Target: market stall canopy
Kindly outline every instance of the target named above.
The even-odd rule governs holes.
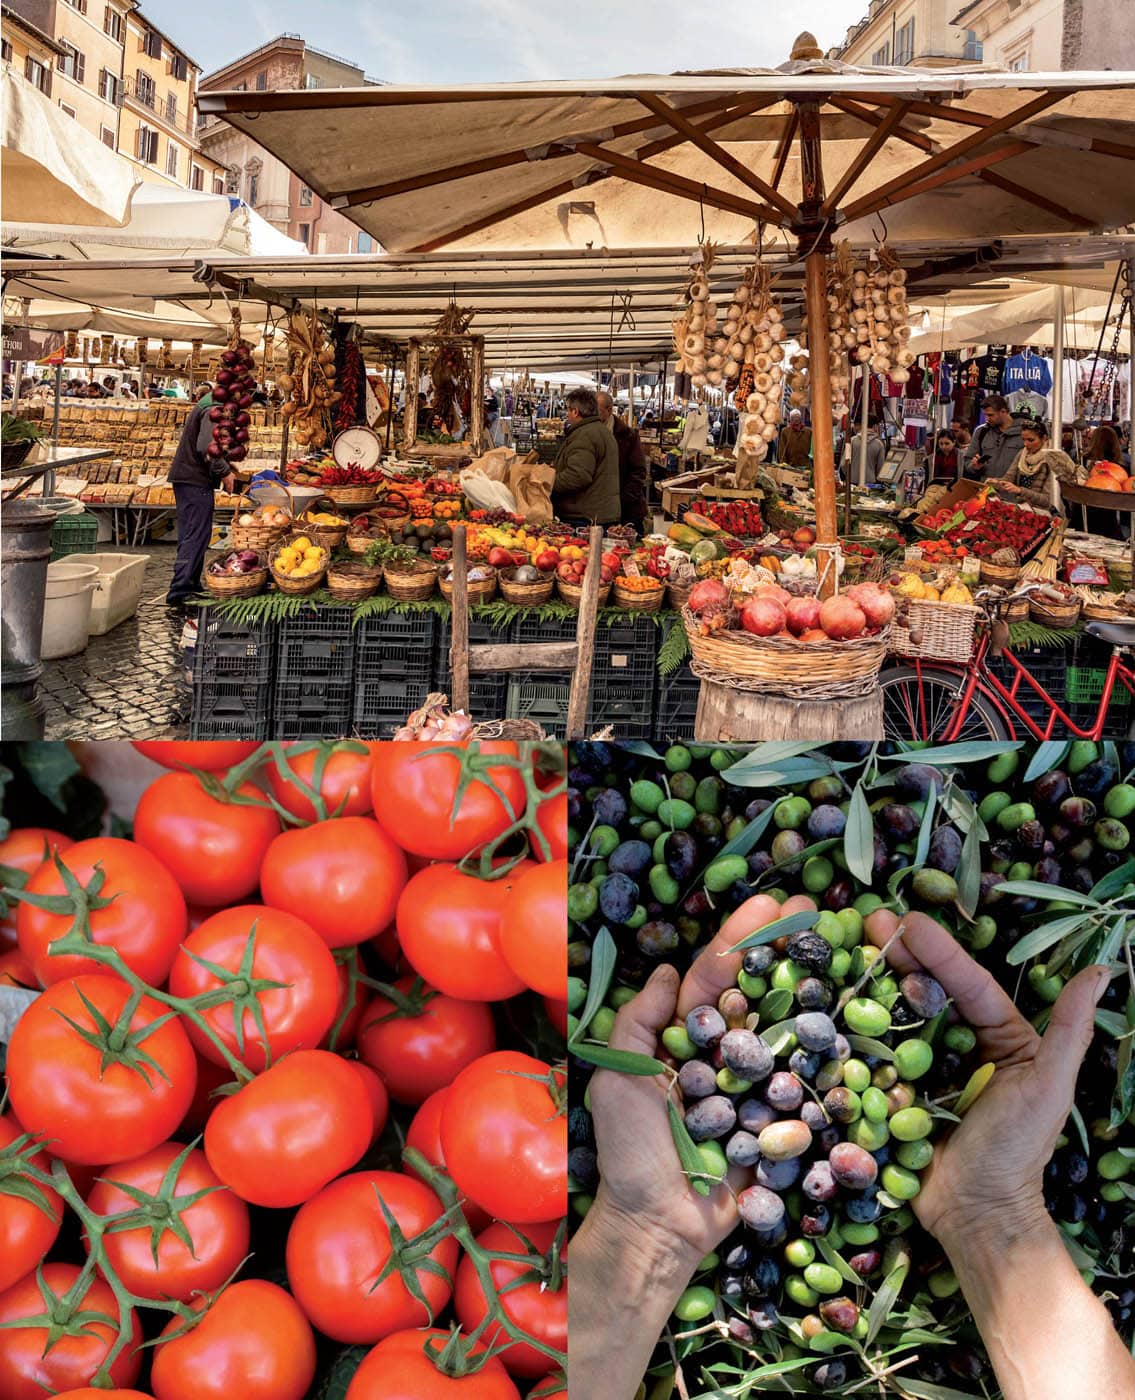
[[[0,70],[0,126],[3,147],[1,161],[3,214],[21,220],[39,218],[48,209],[58,223],[112,228],[124,226],[130,214],[132,198],[141,184],[132,166],[68,116],[22,76],[5,64]]]
[[[153,315],[75,302],[35,299],[26,304],[20,298],[4,296],[4,320],[7,325],[26,325],[34,329],[66,331],[73,330],[127,337],[141,337],[156,341],[167,339],[188,342],[196,338],[209,345],[224,345],[228,340],[228,326],[205,318],[174,304],[156,302]],[[247,338],[259,341],[261,327],[244,326]]]
[[[744,68],[578,81],[201,93],[202,112],[222,116],[281,159],[311,187],[395,252],[461,248],[659,247],[708,239],[736,245],[763,231],[824,229],[857,245],[874,244],[884,232],[894,245],[949,236],[957,246],[1015,234],[1120,228],[1135,217],[1135,73],[1006,73],[986,69],[858,68],[820,58],[811,36],[800,36],[796,59],[774,70]]]
[[[944,302],[939,308],[927,307],[924,327],[913,335],[908,348],[917,354],[962,349],[970,345],[1007,344],[1051,348],[1056,340],[1054,296],[1062,289],[1057,287],[1041,289],[992,304],[961,311],[950,309]],[[1064,347],[1070,350],[1096,350],[1103,327],[1103,346],[1109,351],[1114,342],[1119,309],[1106,292],[1063,287]],[[1119,328],[1118,352],[1129,354],[1130,336],[1126,326]]]
[[[113,229],[93,225],[79,226],[57,223],[4,221],[0,229],[0,242],[6,252],[53,257],[99,259],[122,257],[152,257],[159,253],[180,257],[213,253],[238,255],[299,257],[307,254],[306,245],[283,234],[238,197],[192,191],[145,183],[135,194],[126,223]],[[53,205],[43,205],[39,212],[55,212]]]

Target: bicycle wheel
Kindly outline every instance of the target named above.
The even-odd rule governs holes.
[[[911,666],[896,666],[884,670],[880,677],[884,708],[884,736],[893,740],[918,740],[939,739],[946,734],[954,721],[964,688],[964,678],[948,671],[923,668],[921,672]],[[993,702],[977,689],[972,697],[960,732],[954,736],[956,741],[976,739],[1002,740],[1010,737],[1004,721]]]

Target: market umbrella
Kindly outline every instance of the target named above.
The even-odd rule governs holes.
[[[893,243],[944,237],[988,254],[998,236],[1117,228],[1135,218],[1135,73],[1011,74],[980,69],[863,69],[825,60],[811,35],[801,35],[788,63],[775,70],[748,69],[579,81],[270,92],[213,92],[200,95],[202,112],[223,116],[287,163],[310,186],[396,252],[446,247],[559,248],[567,246],[652,247],[703,238],[729,243],[789,236],[805,260],[813,402],[830,404],[825,259],[834,233],[862,246],[885,236]],[[817,524],[821,542],[837,538],[831,414],[813,413]]]
[[[1057,331],[1054,323],[1055,293],[1062,291],[1064,349],[1093,350],[1099,344],[1101,327],[1105,327],[1104,344],[1111,349],[1118,311],[1106,292],[1069,287],[1040,289],[998,302],[954,311],[946,303],[936,307],[927,303],[924,327],[912,336],[908,348],[918,354],[963,348],[970,345],[994,343],[1050,347],[1056,343]],[[1119,327],[1118,353],[1129,355],[1130,335],[1126,327]],[[1110,309],[1111,321],[1106,321]]]
[[[0,132],[2,136],[2,200],[5,216],[22,220],[41,219],[47,210],[58,223],[90,225],[111,228],[123,225],[129,216],[132,197],[141,184],[132,166],[66,115],[27,80],[6,65],[0,71]]]

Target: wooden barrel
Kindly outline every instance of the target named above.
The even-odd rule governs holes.
[[[694,728],[694,739],[699,742],[722,742],[776,740],[881,740],[883,736],[883,699],[881,689],[865,697],[841,700],[803,701],[749,692],[702,679]]]

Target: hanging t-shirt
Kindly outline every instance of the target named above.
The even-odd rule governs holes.
[[[904,398],[917,399],[923,397],[925,373],[923,369],[916,364],[909,366],[909,377],[904,389]]]
[[[1026,352],[1013,355],[1005,361],[1000,390],[1007,395],[1024,389],[1045,397],[1052,387],[1052,376],[1047,362],[1043,357]]]
[[[1007,401],[1010,410],[1014,415],[1025,414],[1034,419],[1043,421],[1047,419],[1049,407],[1049,401],[1045,394],[1035,392],[1030,389],[1019,389],[1008,394]]]
[[[987,354],[978,358],[975,362],[978,368],[978,382],[976,387],[986,393],[995,392],[1001,392],[1004,369],[1006,362],[1006,356],[991,349]]]
[[[963,362],[959,367],[957,382],[957,391],[962,392],[972,392],[981,388],[981,359],[974,357]]]

